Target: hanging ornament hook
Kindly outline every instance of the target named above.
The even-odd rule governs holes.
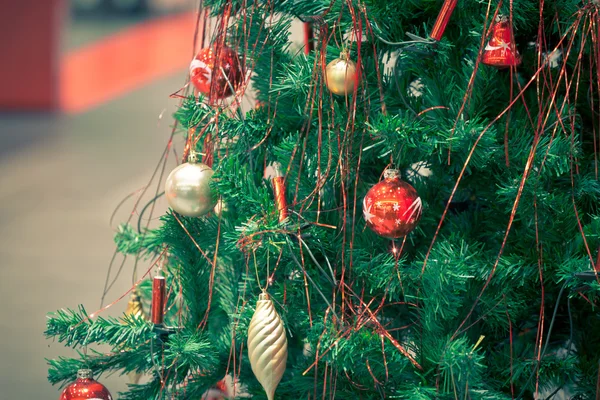
[[[195,164],[199,162],[200,160],[199,155],[201,154],[193,150],[191,150],[188,156],[188,158],[187,162],[191,164]]]

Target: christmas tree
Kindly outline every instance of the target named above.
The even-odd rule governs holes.
[[[49,360],[49,381],[68,385],[81,369],[147,376],[143,383],[132,383],[122,399],[200,399],[213,392],[228,398],[285,399],[506,399],[551,398],[560,392],[581,400],[599,396],[600,320],[598,316],[600,228],[598,162],[600,150],[600,5],[592,0],[437,1],[431,0],[273,1],[203,0],[199,11],[198,54],[191,63],[189,84],[182,93],[172,138],[181,138],[186,146],[166,149],[163,159],[176,156],[182,164],[168,176],[165,191],[170,207],[158,228],[148,229],[144,221],[163,193],[135,207],[140,220],[121,225],[115,237],[118,252],[136,257],[139,273],[129,293],[131,306],[121,319],[103,317],[101,309],[91,314],[82,306],[50,314],[45,334],[78,351],[78,358]],[[305,23],[304,48],[291,46],[290,25],[295,19]],[[257,106],[247,112],[242,104],[251,95]],[[94,345],[110,345],[111,351],[94,350]]]

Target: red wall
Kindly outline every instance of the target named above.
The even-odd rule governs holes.
[[[60,29],[60,23],[63,16],[63,0],[0,0],[0,110],[50,110],[58,108],[58,103],[60,43],[59,39]]]

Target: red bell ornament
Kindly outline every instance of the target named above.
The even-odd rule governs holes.
[[[384,180],[373,186],[368,192],[363,201],[363,213],[367,226],[379,235],[388,238],[398,238],[406,235],[412,231],[416,226],[421,216],[422,210],[422,202],[415,189],[409,184],[399,179],[401,178],[398,170],[388,169],[384,173]]]
[[[199,92],[209,97],[210,100],[223,99],[233,94],[243,80],[244,75],[242,66],[239,60],[237,53],[231,48],[223,46],[218,50],[212,47],[201,49],[189,66],[190,80]]]
[[[498,16],[492,28],[492,37],[485,48],[482,57],[482,63],[499,68],[505,68],[513,66],[518,66],[521,62],[521,57],[518,52],[515,45],[513,31],[508,18],[504,16]]]
[[[77,380],[66,387],[63,391],[59,399],[60,400],[83,400],[87,399],[92,400],[112,400],[112,396],[105,386],[93,379],[92,370],[88,369],[80,369],[77,374]]]

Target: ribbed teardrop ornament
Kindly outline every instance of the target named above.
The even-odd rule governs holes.
[[[253,373],[261,384],[265,391],[269,400],[274,400],[274,393],[285,371],[288,353],[287,344],[287,338],[283,324],[268,294],[262,293],[259,297],[255,312],[250,323],[248,333],[248,353]]]

